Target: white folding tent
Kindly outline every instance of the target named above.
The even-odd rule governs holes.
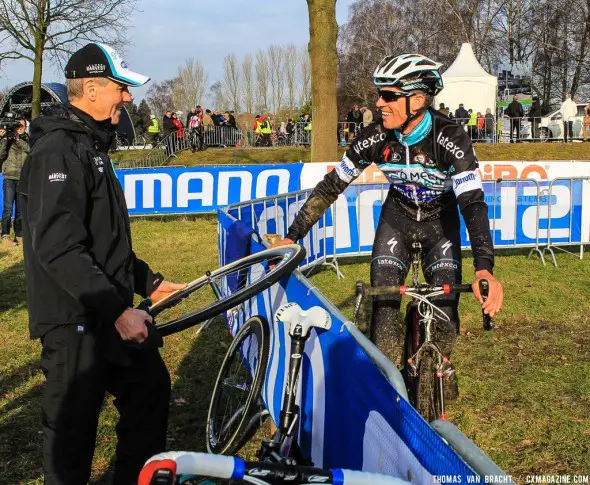
[[[495,115],[497,92],[497,78],[487,73],[480,64],[474,55],[471,43],[463,43],[455,60],[443,74],[444,89],[436,96],[435,107],[438,108],[439,103],[443,103],[454,113],[462,102],[466,110],[471,109],[475,112],[485,113],[486,108],[490,108]]]

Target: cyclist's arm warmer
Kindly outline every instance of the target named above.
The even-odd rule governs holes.
[[[445,156],[447,166],[451,167],[449,171],[453,182],[453,188],[458,204],[469,234],[474,260],[475,270],[487,270],[492,274],[494,263],[494,253],[488,216],[488,207],[485,201],[478,164],[471,142],[464,130],[456,130],[454,134],[448,138],[448,142],[462,150],[447,150]]]

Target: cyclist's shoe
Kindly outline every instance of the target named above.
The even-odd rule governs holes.
[[[453,371],[444,379],[444,388],[443,392],[445,403],[446,404],[452,403],[456,401],[459,395],[458,380],[456,373],[452,365],[451,364],[449,370]]]

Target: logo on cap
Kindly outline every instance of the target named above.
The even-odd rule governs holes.
[[[93,64],[86,66],[87,73],[93,73],[91,74],[97,73],[101,73],[105,71],[106,67],[104,64]]]
[[[122,62],[121,60],[120,66],[125,69],[128,69],[128,64],[123,60]]]

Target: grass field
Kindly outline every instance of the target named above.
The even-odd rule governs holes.
[[[484,333],[477,304],[470,298],[464,298],[461,307],[462,327],[453,358],[459,376],[461,393],[459,401],[448,408],[450,419],[503,469],[517,478],[529,474],[590,474],[590,258],[580,260],[565,254],[558,254],[559,267],[542,267],[539,261],[517,254],[500,253],[495,274],[504,282],[506,290],[505,307],[497,319],[498,329]],[[41,483],[41,446],[40,399],[43,379],[39,366],[40,344],[28,339],[22,254],[20,248],[0,247],[0,408],[0,484]],[[196,339],[192,329],[167,338],[163,353],[173,379],[168,449],[204,450],[204,433],[206,414],[213,382],[229,341],[225,328],[220,323]],[[216,219],[206,216],[192,219],[134,220],[132,227],[135,251],[171,281],[188,281],[217,265]],[[313,276],[313,283],[350,317],[352,309],[349,304],[357,278],[368,278],[369,266],[365,261],[342,266],[346,279],[340,282],[328,269]],[[92,483],[108,483],[109,469],[114,452],[116,414],[109,399],[101,415]],[[467,254],[464,268],[470,273],[471,259]]]
[[[277,163],[296,162],[300,161],[310,162],[310,148],[298,147],[277,147],[275,148],[211,148],[194,154],[189,150],[178,153],[176,158],[170,159],[168,163],[172,165],[184,165],[188,166],[203,165],[228,164]],[[487,144],[479,143],[474,145],[478,158],[483,161],[522,160],[534,161],[539,160],[590,160],[590,143],[542,143],[496,144]],[[122,151],[113,153],[113,158],[115,162],[145,157],[145,152],[137,151]],[[343,153],[344,149],[340,149],[339,153]]]

